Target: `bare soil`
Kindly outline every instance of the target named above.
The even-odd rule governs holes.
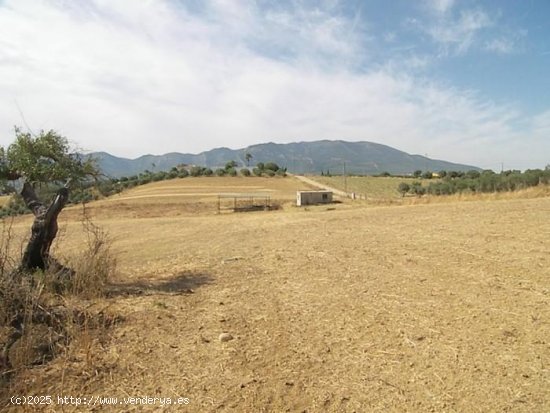
[[[137,204],[127,200],[105,209],[98,204],[92,208],[97,222],[110,231],[119,260],[119,277],[107,298],[89,303],[121,315],[125,320],[111,329],[107,339],[92,341],[87,351],[77,352],[24,372],[11,392],[24,390],[27,394],[118,397],[188,397],[188,406],[65,406],[64,411],[314,412],[417,411],[458,412],[550,412],[550,198],[542,198],[386,207],[351,207],[347,204],[300,209],[289,207],[281,211],[218,215],[205,212],[182,211],[177,216],[158,203]],[[77,209],[62,215],[64,233],[57,248],[58,254],[77,251],[81,238]],[[60,411],[59,405],[26,407],[28,411]],[[15,226],[24,235],[29,223],[21,218]],[[20,407],[8,407],[6,411],[26,411]]]

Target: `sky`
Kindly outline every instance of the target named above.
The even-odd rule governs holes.
[[[550,0],[348,0],[279,0],[0,0],[0,146],[14,141],[14,125],[33,131],[55,129],[82,151],[104,151],[127,158],[171,152],[196,153],[218,147],[242,148],[264,142],[282,143],[328,139],[382,143],[410,153],[497,170],[543,168],[550,163]]]

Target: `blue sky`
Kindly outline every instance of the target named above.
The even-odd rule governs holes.
[[[221,146],[236,148],[269,141],[281,143],[322,139],[366,140],[386,144],[411,153],[499,170],[503,162],[506,169],[538,168],[550,164],[550,2],[546,0],[499,1],[449,0],[339,1],[137,0],[0,0],[0,144],[7,145],[13,138],[13,126],[26,124],[33,130],[56,129],[84,150],[104,150],[119,156],[134,157],[147,153],[198,152]]]

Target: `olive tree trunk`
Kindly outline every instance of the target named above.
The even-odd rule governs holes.
[[[29,183],[25,183],[21,192],[21,195],[26,205],[33,213],[35,217],[31,230],[31,237],[26,247],[21,264],[20,269],[24,271],[33,271],[38,269],[45,270],[52,269],[56,271],[66,269],[50,256],[50,248],[57,234],[58,230],[57,218],[68,200],[69,190],[65,187],[60,189],[51,204],[47,208],[38,198],[33,188]]]

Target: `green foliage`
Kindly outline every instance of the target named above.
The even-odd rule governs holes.
[[[241,175],[247,177],[251,176],[251,174],[250,170],[246,168],[242,168],[240,171]]]
[[[426,188],[423,187],[420,181],[414,181],[410,186],[410,193],[415,194],[413,195],[421,196],[425,194],[426,192]]]
[[[264,169],[266,170],[270,170],[274,172],[276,172],[279,170],[279,166],[276,163],[272,162],[268,162],[264,165]]]
[[[237,176],[237,170],[234,168],[230,168],[226,170],[228,175],[233,177]]]
[[[14,186],[8,183],[9,182],[4,182],[0,181],[0,194],[3,195],[8,195],[13,194],[17,192]]]
[[[410,191],[410,186],[409,184],[405,182],[401,182],[398,186],[398,190],[402,195],[403,196]]]
[[[190,172],[189,172],[192,177],[197,177],[202,175],[203,173],[203,169],[205,168],[198,166],[193,166],[190,170]]]
[[[253,167],[252,173],[256,176],[262,176],[262,169],[261,169],[257,167],[255,167],[254,169]],[[263,164],[262,165],[263,167]]]
[[[497,174],[491,170],[485,170],[481,172],[472,170],[465,173],[452,171],[448,172],[442,181],[431,183],[428,187],[428,193],[435,195],[447,195],[457,193],[469,192],[478,193],[513,191],[550,183],[550,171],[538,169],[524,171],[510,170]]]
[[[7,204],[0,209],[0,218],[3,218],[7,216],[13,216],[22,215],[31,212],[27,208],[21,196],[17,194],[12,197]]]
[[[381,177],[388,177],[392,175],[389,172],[385,171],[383,172],[382,172],[378,175]]]
[[[166,179],[168,176],[167,172],[161,171],[151,175],[152,182],[153,181],[155,182],[160,181]]]
[[[19,128],[15,128],[15,141],[5,150],[0,147],[0,179],[10,180],[22,177],[31,182],[40,183],[65,182],[70,180],[78,182],[83,181],[91,176],[96,177],[100,175],[94,159],[84,159],[76,153],[71,153],[67,139],[52,130],[47,132],[41,131],[38,136],[33,136],[29,133],[22,132]]]
[[[221,168],[219,168],[215,170],[215,174],[218,176],[222,176],[226,175],[226,170]]]
[[[431,171],[427,171],[423,173],[422,176],[423,179],[432,179],[433,175]]]
[[[213,174],[213,172],[211,168],[204,168],[203,173],[204,176],[212,176]]]
[[[185,169],[180,169],[182,170],[179,170],[178,174],[178,178],[185,178],[189,176],[189,172]]]
[[[230,171],[228,170],[233,169],[237,167],[237,162],[233,160],[227,162],[225,166],[225,170]]]
[[[276,173],[277,176],[282,176],[282,177],[286,176],[286,174],[287,168],[279,168]]]
[[[469,170],[465,175],[467,178],[472,179],[476,179],[480,177],[480,172],[476,170]]]
[[[263,171],[265,167],[264,164],[265,163],[259,162],[258,162],[256,166],[256,168],[260,170],[261,171]]]
[[[91,201],[94,199],[94,195],[90,189],[83,189],[79,188],[70,192],[69,203],[76,204],[82,203],[86,203]]]
[[[266,176],[271,177],[275,176],[276,171],[275,173],[273,170],[269,169],[265,169],[263,172],[263,174],[268,175]]]
[[[422,171],[420,170],[416,170],[413,172],[413,176],[416,178],[420,178],[421,174],[422,176]]]
[[[428,193],[435,195],[447,195],[452,193],[452,189],[449,183],[447,182],[439,182],[435,183],[431,183],[428,188]]]
[[[439,177],[441,178],[445,178],[447,176],[447,172],[444,170],[442,170],[438,172]]]

